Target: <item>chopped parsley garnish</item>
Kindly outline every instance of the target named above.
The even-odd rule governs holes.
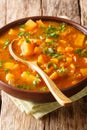
[[[0,61],[0,67],[2,67],[3,63],[4,62]]]
[[[7,72],[10,70],[8,68],[4,68],[4,72],[8,73]]]
[[[78,49],[74,51],[80,56],[84,56],[82,57],[87,56],[87,49],[82,49],[78,48]]]
[[[27,43],[31,43],[29,39],[27,38],[25,38],[25,39]]]
[[[55,63],[49,62],[47,66],[47,70],[48,69],[52,66],[55,68],[53,69],[58,69],[58,67]]]
[[[46,48],[48,49],[44,50],[44,53],[48,55],[52,56],[55,52],[53,48]]]
[[[3,47],[5,50],[10,42],[10,39],[6,39],[4,43],[4,47]]]
[[[57,28],[52,25],[49,25],[46,31],[45,30],[45,35],[46,33],[47,37],[50,37],[57,38],[57,37],[59,33],[57,30]]]
[[[59,58],[62,54],[58,53],[55,54],[51,57],[55,58]]]
[[[27,32],[21,31],[23,32],[19,32],[18,36],[21,37],[23,36],[27,38],[31,35],[29,34],[31,33]]]
[[[19,28],[24,28],[25,26],[25,24],[23,24],[19,26],[21,27]]]
[[[63,32],[64,31],[66,30],[66,24],[65,23],[61,23],[58,27],[58,30]]]
[[[33,86],[36,88],[38,84],[38,81],[36,80],[33,81]]]
[[[68,69],[63,67],[56,70],[58,71],[56,72],[61,73],[65,73],[67,70]]]
[[[17,85],[17,88],[22,88],[23,89],[30,90],[30,86],[24,84],[21,84]]]
[[[82,50],[83,49],[77,48],[79,49],[75,50],[76,53],[80,55]]]
[[[46,34],[46,38],[47,37],[57,38],[58,37],[60,32],[62,32],[66,30],[66,24],[65,23],[61,23],[58,27],[52,26],[54,25],[49,25],[47,28],[41,27],[42,31]]]
[[[40,91],[44,92],[48,89],[46,87],[42,87],[41,89],[40,87]]]

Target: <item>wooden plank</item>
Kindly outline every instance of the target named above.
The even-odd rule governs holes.
[[[81,12],[81,24],[86,27],[87,27],[87,0],[80,0],[80,4]]]
[[[40,0],[32,0],[34,1],[30,0],[7,0],[7,20],[6,18],[7,21],[6,22],[8,23],[17,19],[18,19],[31,16],[40,15],[41,13],[40,4]]]
[[[6,16],[6,10],[5,12],[6,8],[6,4],[5,0],[0,0],[0,29],[3,25],[4,27]]]
[[[67,16],[74,21],[78,22],[79,24],[80,22],[80,18],[79,11],[78,0],[42,0],[43,15],[47,15],[51,16],[49,15],[54,16]]]
[[[55,130],[68,130],[66,129],[71,130],[86,130],[87,126],[87,116],[86,112],[87,108],[87,104],[82,101],[84,100],[81,100],[77,102],[72,104],[72,105],[68,107],[62,108],[50,114],[50,130],[54,130],[53,129],[55,125]]]

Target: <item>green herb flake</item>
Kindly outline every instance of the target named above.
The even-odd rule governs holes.
[[[55,26],[51,25],[49,25],[46,31],[45,30],[45,35],[46,33],[47,37],[51,37],[56,38],[58,37],[59,32]]]
[[[37,79],[41,78],[39,74],[36,74],[36,78],[39,78]]]
[[[0,61],[0,67],[2,67],[3,63],[4,62]]]
[[[75,51],[78,55],[83,57],[86,56],[87,56],[87,49],[81,49],[79,48],[76,50]]]
[[[56,31],[56,32],[51,33],[46,36],[48,37],[52,37],[57,38],[59,33],[59,32]]]
[[[43,36],[39,35],[38,37],[37,35],[37,38],[42,40],[43,38],[44,40]]]
[[[38,84],[36,79],[35,81],[34,79],[33,84],[33,86],[36,88]]]
[[[63,67],[56,70],[58,71],[56,72],[61,73],[65,73],[67,70],[68,69]]]
[[[57,65],[55,63],[49,62],[47,66],[47,70],[48,69],[52,66],[55,68],[53,69],[58,69]]]
[[[20,37],[24,36],[25,38],[29,38],[30,34],[29,32],[21,31],[20,33],[19,31],[18,37]]]
[[[61,23],[58,27],[58,30],[63,32],[64,31],[66,30],[66,24],[65,23]]]
[[[46,87],[42,87],[41,89],[40,87],[40,91],[44,92],[48,89]]]
[[[25,39],[27,43],[31,43],[29,39],[30,38],[25,38]]]
[[[48,48],[43,52],[46,54],[50,55],[50,56],[54,54],[55,52],[53,48]]]
[[[87,56],[87,50],[85,49],[83,49],[81,53],[81,56]]]
[[[40,29],[45,32],[46,31],[46,27],[42,26],[40,26]]]
[[[30,35],[30,33],[29,32],[25,32],[24,36],[27,37],[31,36]]]
[[[6,39],[4,43],[4,47],[3,47],[5,50],[10,42],[10,39]]]
[[[20,28],[25,28],[25,24],[21,24],[23,25],[20,25]]]
[[[56,53],[51,57],[55,58],[59,58],[62,54],[58,53]]]
[[[24,36],[25,32],[23,31],[21,32],[19,32],[18,36],[20,37]]]
[[[52,64],[55,69],[58,69],[58,66],[54,63]]]
[[[28,71],[25,72],[27,73],[25,74],[30,75],[30,72]]]
[[[8,73],[7,72],[10,70],[8,68],[4,68],[4,72]]]
[[[82,50],[82,49],[79,48],[75,50],[76,53],[80,55]]]
[[[23,84],[19,84],[18,86],[17,84],[17,88],[25,89],[26,90],[30,90],[30,86]]]

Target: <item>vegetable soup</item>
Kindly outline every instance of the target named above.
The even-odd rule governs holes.
[[[17,61],[10,55],[8,47],[10,43],[14,40],[13,49],[16,55],[20,57],[22,59],[29,61],[36,61],[40,68],[54,81],[57,86],[61,89],[67,88],[77,83],[87,76],[87,36],[77,29],[72,26],[62,22],[44,21],[39,20],[35,21],[29,19],[27,22],[22,25],[19,25],[15,27],[11,28],[5,33],[0,36],[0,80],[9,84],[14,87],[27,90],[41,91],[46,92],[44,91],[49,91],[46,85],[43,80],[38,73],[27,66]]]

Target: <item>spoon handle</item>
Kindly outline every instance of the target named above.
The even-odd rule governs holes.
[[[61,91],[55,84],[47,75],[37,64],[36,62],[32,62],[26,61],[22,59],[15,55],[15,54],[12,49],[12,42],[9,46],[9,51],[13,58],[18,61],[22,63],[27,65],[29,67],[33,69],[37,72],[39,73],[39,74],[42,78],[46,84],[52,94],[59,104],[63,106],[68,104],[72,102],[69,98],[64,95]]]
[[[64,106],[71,103],[72,102],[68,97],[64,95],[61,91],[55,84],[47,75],[45,72],[44,73],[42,69],[40,69],[40,68],[36,63],[32,63],[32,68],[38,72],[43,79],[50,91],[54,97],[60,105]]]

